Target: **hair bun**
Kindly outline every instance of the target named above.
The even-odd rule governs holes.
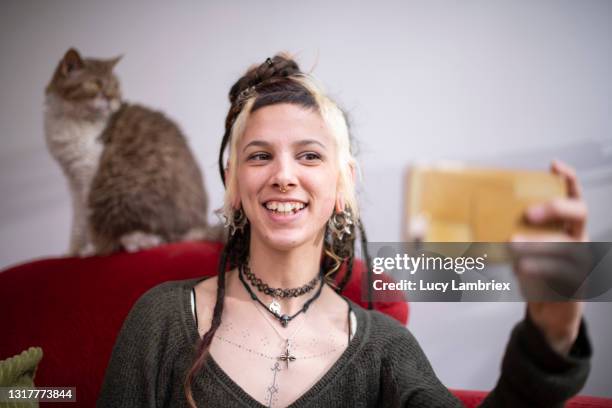
[[[252,87],[256,87],[262,83],[270,80],[274,78],[284,78],[301,73],[299,66],[288,54],[280,53],[271,58],[267,58],[265,62],[257,66],[252,67],[234,84],[230,90],[229,97],[231,103],[234,104],[242,92]]]

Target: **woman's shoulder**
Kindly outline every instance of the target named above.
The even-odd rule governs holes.
[[[192,286],[195,292],[198,297],[203,297],[207,299],[216,298],[217,287],[218,285],[218,280],[217,276],[211,276],[205,278],[196,280],[192,280]]]
[[[170,281],[161,283],[149,289],[137,299],[130,312],[126,321],[133,321],[142,325],[154,325],[162,324],[165,320],[183,312],[189,300],[189,294],[192,288],[198,281],[198,279],[188,279],[190,280]]]
[[[179,295],[185,291],[189,291],[198,283],[200,279],[186,279],[188,280],[167,281],[159,284],[149,289],[137,300],[136,304],[143,304],[150,305],[165,304],[170,299],[175,299]]]
[[[350,301],[351,306],[353,311],[355,311],[358,317],[358,320],[365,320],[372,326],[372,330],[377,331],[383,330],[392,333],[398,333],[402,334],[408,331],[407,328],[394,318],[377,310],[369,310],[362,307],[352,301]]]
[[[365,339],[369,345],[376,345],[380,347],[382,351],[388,351],[396,349],[419,349],[418,342],[408,328],[392,317],[376,310],[367,310],[351,302],[352,308],[356,315],[358,324],[363,326]]]
[[[137,299],[124,322],[115,342],[98,403],[99,406],[154,406],[171,389],[164,384],[158,384],[159,379],[171,372],[175,364],[189,358],[195,339],[195,330],[191,327],[188,319],[189,307],[189,292],[198,279],[181,281],[171,281],[160,284],[148,290]]]
[[[376,310],[368,310],[358,307],[357,312],[362,314],[362,318],[367,325],[364,337],[365,349],[368,356],[376,355],[384,366],[393,373],[394,377],[399,381],[409,383],[414,380],[421,381],[426,377],[431,381],[437,382],[432,368],[425,354],[418,341],[409,329],[393,318]],[[416,372],[421,378],[420,380],[414,378]]]

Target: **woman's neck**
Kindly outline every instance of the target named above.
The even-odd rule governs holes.
[[[272,288],[288,289],[300,287],[307,284],[319,274],[322,249],[322,244],[308,244],[286,251],[277,250],[269,247],[257,240],[252,240],[249,252],[249,267],[255,276]],[[314,293],[318,287],[318,283],[309,293],[298,297],[291,297],[277,300],[286,312],[293,313],[299,310],[303,305]],[[263,294],[255,289],[256,293],[264,303],[268,303],[272,298]]]
[[[286,251],[275,250],[255,242],[250,245],[249,258],[249,266],[252,272],[259,278],[271,287],[280,288],[292,288],[301,286],[307,283],[319,274],[322,247],[314,245],[305,245],[301,247]]]

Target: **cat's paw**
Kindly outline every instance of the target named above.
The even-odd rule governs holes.
[[[121,245],[126,251],[131,253],[146,249],[152,248],[160,245],[164,242],[162,238],[158,235],[144,232],[140,231],[136,231],[123,235],[120,239]]]
[[[78,256],[82,258],[96,255],[96,250],[93,244],[92,243],[88,243],[84,245],[84,246],[80,248],[78,252]]]

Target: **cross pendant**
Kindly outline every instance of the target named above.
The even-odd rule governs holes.
[[[282,354],[279,358],[278,356],[278,360],[282,361],[286,363],[286,367],[288,370],[289,364],[289,362],[294,362],[296,359],[297,358],[291,355],[290,354],[289,349],[287,348],[284,354]]]

